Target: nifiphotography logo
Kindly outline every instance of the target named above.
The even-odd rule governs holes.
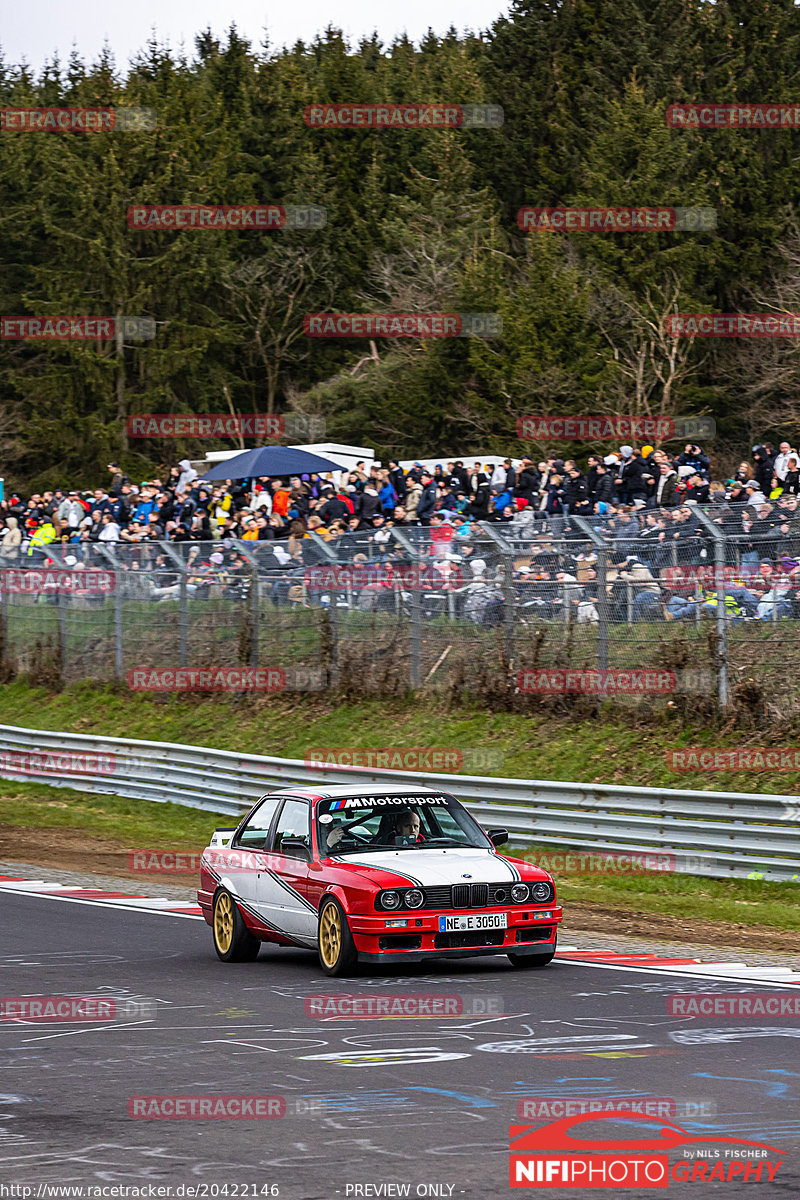
[[[610,1108],[604,1111],[573,1116],[541,1126],[510,1125],[509,1183],[511,1187],[555,1188],[666,1188],[674,1183],[723,1182],[772,1183],[782,1163],[783,1152],[772,1146],[744,1139],[694,1135],[674,1123]],[[651,1136],[606,1140],[570,1132],[574,1127],[588,1122],[593,1126],[605,1120],[651,1126]]]

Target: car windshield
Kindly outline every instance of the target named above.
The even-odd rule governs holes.
[[[475,821],[453,796],[438,793],[422,795],[354,796],[321,800],[317,805],[318,839],[320,854],[352,854],[367,850],[437,849],[455,847],[491,848],[491,844]]]

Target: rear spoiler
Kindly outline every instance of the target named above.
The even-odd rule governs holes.
[[[237,827],[225,827],[215,829],[210,844],[211,847],[223,847],[229,845],[231,838]]]

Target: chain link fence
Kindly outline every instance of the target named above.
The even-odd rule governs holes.
[[[347,697],[425,689],[456,696],[468,693],[492,706],[526,708],[545,695],[583,693],[638,702],[698,705],[702,698],[724,704],[755,687],[753,705],[768,699],[786,711],[796,706],[800,621],[800,516],[753,530],[743,512],[687,506],[602,519],[521,514],[513,521],[462,526],[405,527],[277,541],[94,543],[53,547],[3,564],[0,574],[0,627],[4,678],[19,674],[54,688],[79,680],[114,681],[136,690],[335,690]]]

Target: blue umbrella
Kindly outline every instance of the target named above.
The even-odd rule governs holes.
[[[274,446],[250,449],[219,463],[199,476],[204,480],[211,481],[232,479],[255,478],[265,476],[281,476],[300,475],[304,473],[338,471],[343,469],[341,464],[306,451],[289,447]]]

